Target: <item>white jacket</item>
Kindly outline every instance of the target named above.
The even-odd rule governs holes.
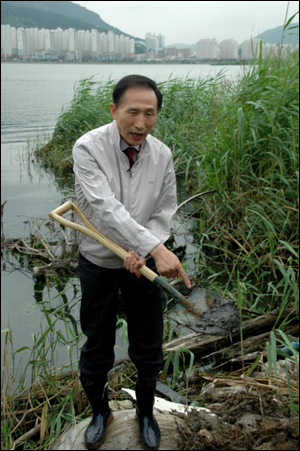
[[[76,204],[98,231],[127,250],[133,249],[140,257],[144,257],[160,243],[164,243],[170,235],[170,224],[177,207],[176,182],[171,151],[167,146],[149,134],[141,146],[137,160],[130,171],[127,155],[122,152],[120,146],[120,136],[115,122],[90,131],[77,140],[73,148]],[[79,250],[83,256],[96,265],[108,268],[123,268],[123,263],[120,258],[93,239],[81,233],[78,233]],[[84,225],[76,215],[75,221],[79,224]]]

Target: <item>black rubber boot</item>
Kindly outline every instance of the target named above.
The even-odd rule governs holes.
[[[106,428],[113,419],[113,415],[108,403],[108,398],[107,375],[99,376],[97,379],[86,379],[80,378],[82,385],[92,407],[93,413],[93,417],[85,432],[85,445],[87,449],[96,449],[104,442],[106,435]]]
[[[138,372],[138,376],[136,386],[136,394],[137,402],[136,413],[139,424],[140,432],[140,439],[145,450],[155,450],[159,448],[161,435],[159,426],[153,414],[154,397],[156,388],[156,378],[147,378]]]

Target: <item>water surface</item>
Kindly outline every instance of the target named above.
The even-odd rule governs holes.
[[[81,79],[94,76],[96,81],[105,82],[110,79],[117,80],[126,75],[134,73],[142,74],[161,82],[175,77],[182,78],[215,77],[221,69],[228,78],[236,77],[241,71],[240,66],[178,65],[153,65],[143,64],[139,65],[113,64],[104,65],[84,64],[57,64],[11,63],[1,63],[1,204],[6,201],[1,232],[14,238],[28,236],[29,232],[27,224],[28,216],[45,219],[49,212],[58,207],[70,194],[71,181],[55,178],[52,172],[46,169],[37,162],[33,152],[28,152],[28,142],[37,141],[41,143],[50,138],[59,115],[63,108],[67,108],[73,96],[75,84]],[[32,334],[38,334],[41,329],[45,330],[47,324],[39,301],[51,299],[57,295],[56,287],[40,288],[29,269],[10,253],[2,252],[1,283],[2,313],[1,318],[1,329],[6,328],[9,323],[13,335],[14,349],[32,345]],[[55,308],[67,299],[70,303],[70,313],[75,319],[79,331],[79,306],[80,292],[78,279],[72,279],[63,287],[68,289],[64,298],[55,298],[48,307]],[[180,224],[177,220],[173,226],[178,230],[176,243],[183,246],[188,238],[188,252],[192,252],[192,235],[179,228]],[[66,346],[59,346],[58,357],[60,361],[68,361]],[[62,321],[58,321],[56,330],[64,331],[65,327]],[[117,358],[124,357],[124,352],[116,349]],[[117,335],[117,344],[121,345],[120,339]],[[4,334],[1,335],[2,347]]]

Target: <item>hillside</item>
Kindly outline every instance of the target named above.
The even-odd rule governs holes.
[[[267,30],[255,37],[255,39],[259,38],[263,40],[265,43],[276,44],[280,43],[282,38],[283,29],[284,25],[268,30]],[[294,46],[299,43],[299,28],[295,28],[296,29],[289,30],[284,31],[285,36],[282,44],[286,44],[290,43]],[[299,27],[299,24],[300,23],[291,23],[289,27],[297,26]]]
[[[284,25],[267,30],[255,37],[254,39],[258,39],[258,38],[262,39],[265,43],[276,44],[281,43],[283,29]],[[299,28],[297,28],[289,31],[285,31],[285,37],[282,44],[286,44],[290,43],[294,46],[299,43]],[[174,47],[178,49],[186,48],[191,47],[194,53],[196,50],[197,44],[188,45],[186,44],[179,43],[177,44],[171,44],[166,46],[167,48]],[[288,26],[290,27],[299,25],[299,23],[292,23]],[[203,36],[199,36],[199,40],[203,38]],[[241,48],[241,43],[238,47]]]
[[[40,28],[55,29],[59,27],[63,29],[74,28],[77,30],[89,30],[96,29],[100,32],[105,32],[112,31],[116,34],[121,34],[132,37],[136,39],[142,40],[126,33],[108,24],[101,19],[99,15],[85,8],[70,1],[1,1],[1,24],[6,24],[17,27],[35,27]]]

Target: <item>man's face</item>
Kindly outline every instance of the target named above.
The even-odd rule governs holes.
[[[157,98],[155,93],[152,89],[140,88],[128,88],[123,94],[118,105],[117,109],[114,103],[110,104],[111,114],[116,121],[118,130],[123,139],[130,145],[140,145],[151,131],[156,121],[157,105]]]

